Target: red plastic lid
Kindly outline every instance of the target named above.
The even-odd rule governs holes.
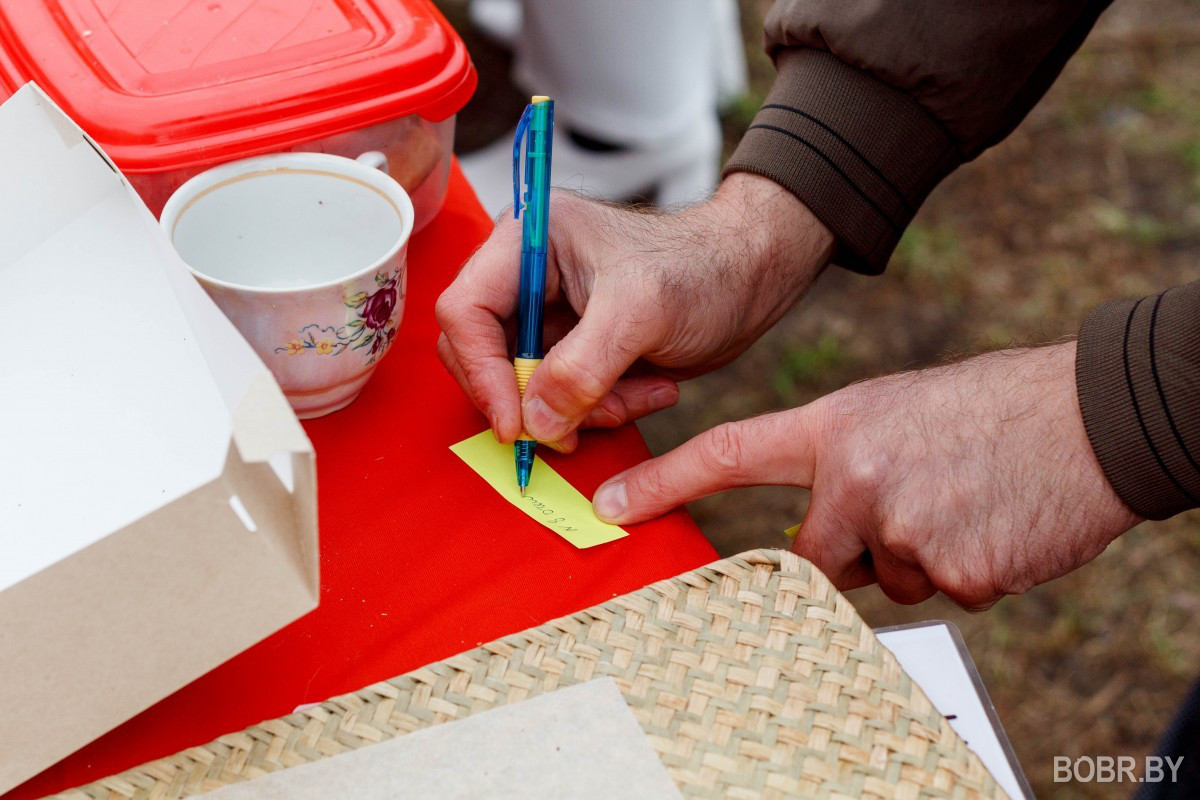
[[[437,122],[460,110],[475,89],[476,75],[463,42],[428,0],[0,0],[0,97],[7,97],[27,81],[35,81],[85,129],[125,171],[157,172],[212,163],[270,151],[412,114]]]

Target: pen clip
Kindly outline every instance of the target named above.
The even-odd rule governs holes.
[[[530,121],[533,108],[533,104],[527,104],[516,128],[513,147],[513,168],[514,218],[519,218],[521,206],[520,193],[520,170],[521,144],[526,134]]]

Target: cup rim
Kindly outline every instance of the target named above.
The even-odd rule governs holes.
[[[401,232],[395,244],[369,265],[332,280],[289,287],[264,287],[230,281],[215,277],[194,267],[175,251],[189,271],[199,280],[213,285],[245,292],[279,295],[331,288],[359,279],[377,270],[396,255],[410,241],[415,223],[415,211],[410,197],[401,185],[386,172],[353,159],[333,154],[300,152],[261,155],[224,163],[197,174],[178,187],[166,202],[160,215],[159,223],[174,250],[174,231],[182,216],[195,200],[227,183],[261,173],[268,173],[290,169],[308,169],[343,178],[351,177],[381,193],[393,206],[400,216]]]

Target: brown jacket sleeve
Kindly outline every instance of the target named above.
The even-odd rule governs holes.
[[[1009,134],[1047,89],[1076,49],[1110,0],[989,0],[983,3],[954,0],[777,0],[766,21],[767,48],[779,71],[768,99],[724,170],[754,172],[775,180],[802,200],[835,235],[840,245],[834,262],[862,273],[882,272],[902,232],[930,191],[952,170]]]
[[[1200,280],[1139,300],[1119,300],[1102,305],[1090,315],[1081,332],[1077,351],[1076,368],[1080,407],[1094,452],[1115,491],[1132,510],[1146,518],[1161,519],[1200,505]]]

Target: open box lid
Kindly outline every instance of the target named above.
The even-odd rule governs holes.
[[[412,114],[437,122],[457,112],[473,93],[477,78],[464,44],[429,0],[311,0],[37,0],[0,0],[0,101],[27,82],[34,81],[86,130],[126,173],[157,172],[205,165],[271,151]]]
[[[5,422],[0,437],[0,497],[0,592],[221,475],[232,440],[246,461],[271,461],[284,484],[290,482],[291,453],[311,454],[311,446],[266,367],[191,276],[154,219],[102,153],[31,84],[0,107],[0,314],[15,340],[5,355],[6,390],[0,404]]]

